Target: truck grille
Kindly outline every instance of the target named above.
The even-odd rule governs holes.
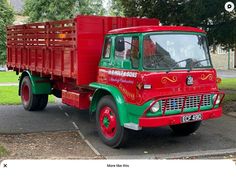
[[[164,110],[165,104],[166,100],[167,101],[166,107],[166,111],[177,110],[181,110],[183,106],[184,102],[184,97],[181,97],[177,98],[172,98],[165,100],[162,100],[162,110]],[[199,95],[197,96],[189,96],[187,97],[185,102],[184,109],[193,108],[198,108],[198,107],[200,103],[201,96]],[[203,96],[203,100],[202,101],[201,106],[211,106],[211,94],[207,94]]]

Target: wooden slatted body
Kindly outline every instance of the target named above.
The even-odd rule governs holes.
[[[77,86],[86,85],[92,82],[96,81],[97,69],[102,50],[103,40],[108,31],[119,28],[136,26],[151,25],[158,25],[159,21],[156,19],[146,19],[134,18],[114,17],[87,16],[78,16],[73,19],[40,23],[34,23],[7,27],[7,64],[8,68],[20,72],[24,70],[28,70],[38,75],[51,77],[52,80],[55,76],[56,77],[63,81],[67,78],[74,81]]]

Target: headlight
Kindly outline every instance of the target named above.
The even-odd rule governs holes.
[[[215,103],[215,104],[219,104],[221,100],[221,98],[219,94],[218,98],[217,97],[217,94],[214,94],[213,99],[213,103],[216,102]],[[216,99],[216,98],[218,99],[217,100]],[[217,101],[215,102],[215,100]]]
[[[154,113],[158,111],[159,111],[160,107],[160,106],[159,102],[156,102],[150,109],[150,111]]]

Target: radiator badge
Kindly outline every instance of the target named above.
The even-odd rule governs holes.
[[[186,81],[186,83],[188,86],[193,85],[193,77],[191,76],[187,76]]]

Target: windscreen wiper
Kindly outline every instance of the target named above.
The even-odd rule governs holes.
[[[204,61],[209,61],[209,59],[205,59],[201,60],[198,61],[194,62],[193,62],[189,70],[192,70],[192,67],[193,69],[195,65]]]
[[[168,73],[174,69],[175,67],[176,69],[177,64],[181,63],[185,61],[192,60],[192,58],[186,58],[188,59],[181,60],[177,62],[172,66],[170,67],[168,71],[165,72]]]

